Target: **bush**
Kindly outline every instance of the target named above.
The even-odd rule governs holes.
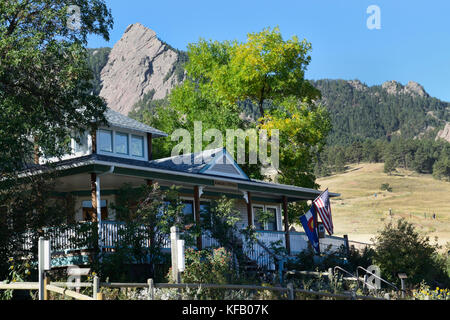
[[[389,192],[392,192],[392,187],[388,184],[390,183],[383,183],[380,188],[381,190],[385,190]]]
[[[375,240],[376,247],[375,251],[374,262],[381,268],[382,277],[392,282],[399,284],[398,273],[403,272],[408,275],[408,282],[412,284],[420,284],[422,280],[431,285],[436,285],[445,286],[449,284],[449,278],[446,272],[446,262],[438,253],[439,246],[436,244],[431,244],[429,238],[420,236],[412,224],[401,218],[397,223],[397,225],[389,224],[378,234]]]
[[[305,271],[317,270],[326,271],[330,268],[334,268],[335,266],[339,266],[352,273],[355,272],[356,268],[359,266],[366,268],[373,263],[374,250],[367,247],[362,250],[357,249],[353,246],[351,246],[348,251],[343,247],[339,250],[333,253],[327,253],[319,258],[315,254],[311,248],[310,248],[299,253],[294,261],[290,261],[288,265],[288,270],[307,270]]]
[[[185,252],[185,269],[182,275],[182,281],[185,283],[204,283],[225,284],[231,282],[232,272],[230,268],[231,260],[231,254],[223,248],[213,249],[212,251],[206,250],[195,250],[189,247]]]
[[[210,250],[195,250],[191,248],[185,250],[185,269],[181,277],[182,283],[198,283],[223,284],[232,283],[233,273],[232,269],[230,268],[231,262],[231,254],[223,248],[221,248]],[[221,289],[199,289],[196,293],[195,299],[223,299],[224,297],[225,291]],[[172,282],[172,271],[170,267],[168,277]]]

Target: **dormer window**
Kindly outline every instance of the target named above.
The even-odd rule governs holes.
[[[131,135],[131,155],[133,156],[140,157],[144,157],[144,137],[142,136]]]
[[[129,151],[128,150],[128,134],[120,132],[116,132],[115,135],[115,153],[126,155],[128,155]]]
[[[138,133],[121,128],[117,130],[114,128],[109,129],[99,129],[97,133],[97,148],[100,154],[112,154],[122,158],[127,158],[132,159],[143,160],[147,160],[147,147],[146,143],[147,141],[145,136]]]
[[[100,151],[109,152],[113,153],[113,148],[112,131],[108,130],[99,130],[99,147]]]

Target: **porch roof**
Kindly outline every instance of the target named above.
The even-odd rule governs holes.
[[[286,196],[288,201],[307,200],[314,200],[322,191],[313,189],[258,180],[254,179],[244,178],[226,177],[208,173],[208,171],[200,170],[204,167],[191,168],[187,168],[183,166],[177,167],[172,167],[168,166],[166,161],[157,160],[149,161],[122,158],[97,154],[90,155],[66,160],[53,164],[61,176],[65,176],[92,172],[101,173],[108,172],[112,174],[136,177],[147,179],[161,180],[191,185],[201,185],[207,187],[232,187],[238,191],[247,191],[274,196]],[[340,196],[340,194],[330,192],[330,197],[335,197]]]

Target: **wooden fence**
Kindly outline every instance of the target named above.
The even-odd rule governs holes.
[[[295,300],[296,293],[299,293],[317,298],[324,297],[339,299],[358,300],[384,300],[386,299],[369,296],[357,295],[353,293],[342,293],[338,294],[325,292],[307,290],[303,289],[296,289],[291,282],[285,287],[270,287],[258,285],[249,285],[227,284],[219,285],[221,284],[190,284],[184,283],[180,284],[164,283],[153,283],[153,279],[149,279],[147,283],[101,283],[100,287],[117,288],[148,288],[149,293],[148,298],[150,300],[154,299],[156,288],[194,289],[211,289],[234,290],[249,290],[282,292],[287,293],[288,300]]]
[[[81,294],[77,292],[64,287],[61,282],[57,282],[49,283],[47,277],[44,281],[44,300],[48,300],[49,298],[48,292],[53,292],[69,297],[73,298],[77,300],[103,300],[103,293],[97,293],[92,297],[85,295]],[[39,290],[39,282],[24,282],[6,283],[2,282],[0,285],[0,290]],[[92,283],[81,283],[79,284],[74,284],[73,287],[83,286],[85,287],[92,286]]]
[[[104,295],[100,292],[102,288],[135,288],[148,289],[148,300],[153,300],[155,296],[155,289],[160,288],[189,289],[211,289],[234,290],[246,290],[269,291],[287,293],[287,299],[291,300],[295,300],[297,293],[310,296],[317,299],[323,297],[336,299],[359,300],[384,300],[386,299],[369,296],[357,295],[354,293],[333,293],[300,289],[296,289],[291,282],[285,287],[270,287],[258,285],[218,284],[188,284],[154,283],[152,278],[145,283],[128,283],[100,282],[96,276],[93,282],[68,283],[64,282],[46,282],[44,286],[44,300],[48,300],[48,291],[53,292],[79,300],[104,300]],[[0,290],[38,290],[40,285],[36,282],[21,282],[17,283],[0,283]],[[69,287],[73,288],[78,287],[93,287],[93,291],[92,296],[84,295],[69,289]]]
[[[341,293],[333,293],[300,289],[295,289],[292,283],[288,283],[286,287],[278,286],[271,287],[259,285],[220,284],[195,284],[184,283],[180,284],[164,283],[154,283],[152,279],[148,279],[147,283],[128,283],[100,282],[98,277],[94,276],[93,282],[49,282],[47,277],[44,280],[44,300],[48,300],[48,292],[54,292],[72,298],[79,300],[104,300],[104,296],[101,292],[101,288],[135,288],[148,289],[148,300],[154,300],[155,296],[155,289],[160,288],[189,289],[211,289],[234,290],[246,290],[269,291],[287,293],[287,299],[291,300],[295,300],[297,293],[310,296],[317,299],[324,298],[355,300],[385,300],[387,299],[371,296],[357,295],[353,292]],[[0,290],[39,290],[39,282],[20,282],[10,283],[0,282]],[[69,289],[72,288],[85,288],[92,287],[92,296],[88,296]],[[331,271],[327,272],[297,271],[292,273],[298,273],[319,276],[328,276]]]

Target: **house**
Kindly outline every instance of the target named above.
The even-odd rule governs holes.
[[[73,138],[71,144],[73,152],[60,159],[39,159],[41,164],[51,160],[59,173],[56,179],[56,188],[59,194],[71,193],[75,198],[74,221],[96,221],[101,227],[103,248],[113,248],[119,222],[115,218],[115,212],[111,207],[118,189],[125,183],[135,186],[157,182],[163,188],[175,185],[180,187],[181,196],[185,205],[183,214],[191,216],[193,221],[200,222],[200,209],[207,208],[210,201],[224,195],[235,200],[235,204],[241,215],[239,227],[244,228],[250,225],[255,227],[261,241],[267,244],[274,241],[281,241],[291,255],[307,248],[307,238],[303,232],[289,231],[287,223],[287,205],[291,202],[315,199],[322,191],[311,189],[250,179],[233,159],[225,148],[204,151],[187,155],[160,159],[152,159],[152,139],[168,136],[167,134],[116,112],[108,108],[105,115],[109,126],[100,127],[95,133],[84,133],[77,142]],[[337,248],[346,241],[342,238],[334,237],[326,237],[320,240],[324,246],[329,244]],[[203,248],[212,245],[215,240],[203,235],[197,239],[197,248]],[[262,210],[272,214],[272,219],[265,223],[259,222],[256,213]],[[180,157],[186,157],[190,160],[180,164]],[[75,248],[63,248],[66,253]],[[208,158],[208,161],[195,161],[199,159]],[[333,197],[339,194],[329,193]],[[55,241],[61,244],[61,239]]]

